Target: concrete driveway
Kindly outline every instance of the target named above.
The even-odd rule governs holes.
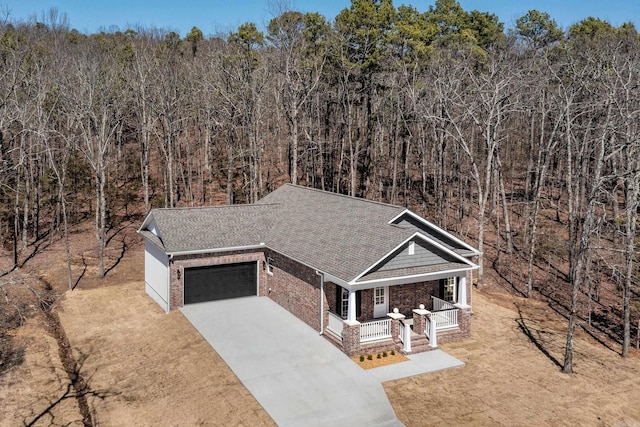
[[[224,360],[279,426],[403,426],[397,418],[378,379],[368,374],[311,328],[273,301],[265,297],[248,297],[187,305],[180,310]]]

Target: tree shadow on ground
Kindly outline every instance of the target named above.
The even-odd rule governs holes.
[[[82,254],[81,259],[82,259],[83,269],[82,271],[71,288],[71,290],[75,290],[86,273],[88,268],[88,265],[84,256],[84,254]]]
[[[546,344],[543,335],[549,333],[541,329],[536,329],[528,326],[527,321],[524,317],[521,308],[519,304],[515,304],[518,312],[518,318],[516,322],[519,328],[527,337],[540,351],[544,355],[557,366],[560,368],[564,367],[559,360],[552,355],[550,351],[546,348]]]
[[[83,366],[88,357],[85,353],[80,353],[78,360],[74,367],[73,371],[69,373],[69,380],[63,393],[56,398],[50,401],[47,407],[42,410],[31,419],[22,421],[24,426],[34,426],[48,418],[48,425],[56,425],[55,415],[53,412],[55,408],[67,399],[73,399],[77,401],[80,408],[80,416],[82,418],[75,421],[80,421],[86,426],[98,425],[95,422],[95,413],[88,410],[87,397],[95,397],[103,400],[109,397],[115,396],[121,393],[108,390],[92,390],[89,384],[95,372],[88,377],[84,377],[81,372]],[[62,425],[67,425],[74,424],[70,420],[61,420]],[[86,408],[85,412],[81,409]]]
[[[41,238],[29,246],[33,249],[22,261],[18,263],[18,268],[23,268],[28,261],[32,259],[37,255],[42,252],[47,248],[53,243],[52,239]]]
[[[109,273],[111,271],[117,266],[124,257],[126,252],[129,247],[126,240],[126,235],[123,235],[121,240],[119,241],[121,242],[120,251],[115,260],[113,264],[105,270],[105,275],[106,277]]]

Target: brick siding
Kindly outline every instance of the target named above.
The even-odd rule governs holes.
[[[430,310],[432,307],[432,300],[431,296],[438,296],[439,292],[439,281],[430,281],[389,287],[389,311],[393,310],[394,308],[398,308],[399,312],[409,318],[413,317],[412,309],[417,309],[420,304],[424,304],[426,309]]]
[[[258,262],[258,280],[259,284],[258,293],[261,297],[267,295],[267,275],[262,266],[265,259],[264,255],[262,251],[233,251],[233,252],[187,255],[174,257],[170,264],[170,310],[176,309],[184,305],[184,270],[189,268],[227,264],[250,262]]]
[[[439,331],[437,336],[438,344],[445,343],[462,340],[470,337],[471,333],[471,309],[466,309],[464,310],[458,310],[458,323],[459,327],[456,329],[447,330],[443,331]]]
[[[251,262],[258,262],[258,295],[269,297],[315,330],[320,332],[320,277],[314,270],[272,250],[266,249],[262,251],[238,251],[210,254],[203,254],[174,257],[170,263],[170,306],[172,310],[183,306],[184,291],[184,270],[188,268],[215,265]],[[432,309],[432,295],[439,296],[439,281],[423,282],[389,287],[389,311],[397,307],[401,313],[409,318],[414,316],[412,310],[424,303],[426,309]],[[341,349],[350,356],[374,352],[378,349],[386,349],[393,348],[395,339],[387,342],[373,343],[361,345],[359,341],[359,326],[345,326],[341,345]],[[471,309],[459,311],[458,318],[459,328],[448,331],[441,331],[438,335],[438,341],[444,343],[470,337]],[[328,311],[336,311],[336,284],[327,281],[324,285],[325,294],[323,322],[323,330],[328,323]],[[373,319],[373,288],[361,291],[361,313],[356,320],[363,322]],[[470,271],[467,275],[467,303],[471,304],[472,275]],[[267,273],[265,266],[267,258],[271,258],[273,262],[272,274]],[[339,345],[337,340],[333,340],[334,344]]]
[[[317,331],[320,331],[320,277],[314,270],[276,252],[267,249],[266,256],[272,258],[273,262],[272,274],[267,276],[268,287],[272,290],[266,294],[276,302]],[[323,317],[325,324],[329,321],[326,312]],[[325,312],[329,304],[325,298]]]

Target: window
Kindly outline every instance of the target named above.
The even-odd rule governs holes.
[[[455,302],[456,281],[456,277],[451,277],[444,280],[443,287],[442,299],[448,302]]]
[[[349,297],[349,291],[339,286],[336,286],[335,313],[340,316],[344,319],[348,319]],[[355,291],[355,313],[356,317],[361,316],[361,303],[362,291]]]
[[[409,244],[408,249],[408,254],[410,255],[414,255],[415,253],[415,242],[411,241]]]
[[[374,304],[377,305],[385,304],[385,288],[383,287],[376,287],[374,291]]]
[[[273,273],[273,264],[274,266],[273,259],[270,257],[268,257],[266,263],[266,270],[268,274],[272,275]]]
[[[348,316],[349,294],[348,290],[341,288],[342,289],[341,296],[341,303],[340,308],[341,306],[341,317],[346,320]]]

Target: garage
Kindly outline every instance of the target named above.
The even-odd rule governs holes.
[[[185,269],[184,276],[184,303],[188,304],[257,295],[257,262],[248,262],[246,263],[228,264]]]

